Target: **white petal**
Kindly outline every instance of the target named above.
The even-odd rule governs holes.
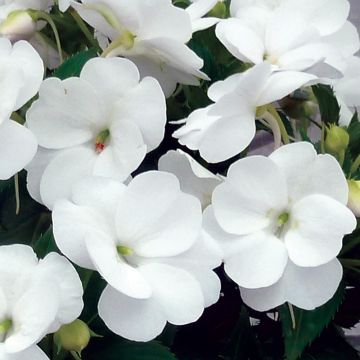
[[[73,262],[82,267],[90,269],[95,269],[95,268],[89,256],[85,243],[86,238],[90,232],[90,234],[96,231],[99,232],[101,231],[106,232],[110,228],[101,213],[88,207],[77,206],[67,200],[62,199],[56,202],[52,214],[54,237],[57,245],[63,254],[67,256]]]
[[[201,208],[200,203],[196,198],[181,192],[178,181],[174,175],[162,172],[146,172],[133,179],[119,204],[116,216],[118,237],[120,242],[133,248],[138,255],[147,257],[162,256],[172,256],[177,255],[187,250],[194,244],[200,231],[201,223]]]
[[[225,266],[225,271],[230,278],[236,282],[239,286],[254,289],[272,285],[278,281],[282,276],[288,261],[287,251],[282,241],[271,234],[263,232],[259,232],[239,240],[239,250],[226,258],[224,262]]]
[[[235,90],[240,82],[242,77],[245,73],[237,73],[239,74],[234,74],[222,81],[218,81],[214,83],[209,87],[208,92],[208,96],[211,100],[215,102],[225,95]]]
[[[37,148],[37,142],[35,137],[30,130],[14,121],[10,120],[5,120],[0,126],[0,179],[3,180],[7,179],[14,175],[25,167],[32,159],[35,155]]]
[[[31,287],[28,291],[26,291],[23,295],[14,305],[12,312],[12,320],[14,324],[15,332],[5,340],[6,351],[15,352],[21,351],[38,342],[46,333],[48,329],[55,319],[59,306],[59,293],[55,284],[48,280]]]
[[[86,239],[86,247],[93,262],[99,272],[102,276],[114,289],[134,298],[143,299],[148,299],[151,295],[151,288],[148,282],[137,268],[133,267],[126,262],[126,259],[120,257],[117,251],[117,244],[114,239],[112,239],[104,234],[99,232],[95,232],[88,235]]]
[[[285,241],[291,260],[296,264],[300,266],[318,266],[328,262],[338,255],[342,247],[342,240],[344,235],[352,232],[356,227],[356,219],[352,212],[344,205],[327,196],[317,194],[308,196],[295,203],[291,210],[290,215],[291,227],[285,236]]]
[[[94,163],[96,159],[97,155],[94,150],[84,147],[76,147],[58,153],[56,157],[52,160],[45,170],[40,185],[40,193],[44,204],[51,209],[57,199],[68,198],[71,193],[71,186],[77,181],[87,176],[92,175]]]
[[[327,155],[317,155],[312,144],[304,142],[299,142],[283,146],[271,154],[270,157],[279,167],[286,176],[289,190],[289,195],[294,201],[307,195],[314,194],[321,194],[329,196],[346,205],[348,197],[348,189],[345,177],[340,166],[334,157]]]
[[[329,263],[315,268],[308,268],[298,267],[289,261],[288,265],[282,278],[279,282],[272,286],[254,290],[243,288],[240,289],[243,301],[249,306],[258,311],[268,311],[286,302],[289,302],[298,307],[307,310],[312,310],[326,303],[335,293],[338,287],[342,277],[342,268],[337,258]]]
[[[196,321],[202,315],[204,308],[204,299],[199,282],[189,273],[181,269],[171,266],[163,264],[149,264],[138,267],[151,284],[153,292],[153,299],[159,303],[166,317],[167,321],[175,325],[184,325]]]
[[[216,37],[220,40],[230,53],[240,60],[246,62],[251,62],[257,64],[263,62],[265,50],[263,39],[250,27],[246,26],[240,19],[231,18],[233,19],[222,20],[216,27]],[[240,36],[237,34],[243,34]]]
[[[51,332],[57,331],[61,325],[70,323],[76,319],[80,315],[84,305],[82,300],[83,292],[83,288],[78,274],[75,269],[67,259],[54,252],[49,254],[42,260],[40,262],[35,275],[37,281],[46,278],[55,283],[58,287],[60,300],[59,304],[59,308],[56,315],[56,320],[52,325]]]
[[[297,89],[305,85],[309,82],[318,78],[314,75],[301,72],[291,71],[282,71],[271,75],[265,84],[264,88],[258,100],[258,106],[265,105],[281,99],[290,94]]]
[[[166,318],[159,304],[152,299],[135,299],[122,294],[109,286],[107,286],[101,296],[99,301],[98,308],[99,315],[110,330],[119,335],[130,340],[137,341],[149,341],[157,337],[162,331],[166,324]]]
[[[171,150],[161,157],[159,161],[159,170],[172,173],[179,178],[181,190],[198,198],[204,209],[211,201],[212,193],[215,187],[220,184],[221,179],[207,170],[188,155],[180,150],[174,151]]]
[[[49,360],[48,356],[36,345],[33,345],[28,348],[20,352],[12,353],[7,353],[4,360],[23,360],[27,359],[36,360]]]
[[[140,78],[139,72],[136,66],[129,60],[121,58],[95,58],[88,61],[84,66],[79,77],[91,85],[104,100],[108,106],[110,106],[138,85]]]
[[[29,127],[35,134],[41,146],[51,149],[59,149],[82,144],[95,138],[101,130],[101,123],[105,121],[104,110],[99,99],[99,95],[92,86],[78,78],[70,78],[63,81],[55,78],[49,78],[44,81],[40,90],[39,99],[35,101],[27,113],[27,123]]]
[[[248,234],[263,229],[269,225],[271,221],[269,214],[272,210],[281,210],[287,203],[287,186],[283,175],[274,163],[270,159],[260,156],[254,156],[242,159],[233,164],[229,169],[227,178],[225,182],[216,188],[213,194],[213,206],[216,218],[222,228],[228,232],[235,234]]]
[[[133,87],[123,98],[117,101],[114,112],[115,112],[114,116],[120,119],[125,119],[136,124],[140,130],[148,151],[149,152],[159,146],[164,136],[166,120],[166,108],[165,97],[159,84],[154,78],[146,77],[138,85]]]

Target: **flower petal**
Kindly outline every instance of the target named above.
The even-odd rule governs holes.
[[[135,341],[149,341],[157,337],[162,331],[166,324],[166,318],[159,304],[154,299],[137,299],[129,297],[115,290],[108,285],[103,292],[99,300],[98,309],[99,315],[105,323],[108,328],[115,333],[127,339]]]
[[[215,189],[213,195],[213,205],[215,216],[221,227],[229,233],[241,235],[248,234],[263,229],[269,225],[271,221],[269,214],[272,210],[281,210],[287,205],[287,186],[284,177],[273,161],[265,157],[259,156],[252,156],[240,160],[233,164],[229,169],[226,181]]]
[[[305,197],[295,203],[291,210],[290,221],[291,221],[290,228],[285,236],[285,243],[292,261],[299,266],[318,266],[328,262],[338,255],[342,247],[342,240],[344,235],[352,232],[356,227],[356,219],[352,212],[344,205],[333,199],[327,196],[316,194]]]

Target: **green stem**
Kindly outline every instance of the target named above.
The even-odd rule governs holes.
[[[16,208],[16,215],[18,215],[20,211],[20,198],[19,181],[19,175],[17,172],[14,177],[15,186],[15,190]]]
[[[326,124],[322,123],[321,130],[321,143],[320,145],[321,149],[321,153],[324,154],[325,154],[325,125]]]
[[[51,27],[54,35],[60,59],[60,63],[63,63],[63,56],[61,43],[58,31],[56,26],[54,22],[49,14],[43,11],[31,11],[31,14],[34,19],[37,20],[41,19],[46,21]]]
[[[266,108],[266,109],[273,117],[276,120],[280,130],[282,139],[284,144],[289,144],[290,142],[289,136],[287,132],[283,122],[280,116],[277,111],[272,105],[268,105]]]
[[[360,260],[354,259],[340,259],[340,261],[344,267],[360,267]]]
[[[73,17],[76,23],[87,39],[93,48],[94,47],[97,51],[101,51],[101,49],[98,43],[95,39],[94,37],[89,30],[87,26],[83,20],[79,15],[74,9],[71,9],[70,12],[71,16]]]
[[[360,166],[360,156],[359,154],[353,163],[350,170],[350,174],[352,175],[357,171]]]

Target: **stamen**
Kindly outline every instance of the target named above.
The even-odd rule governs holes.
[[[108,129],[104,129],[106,130],[101,131],[97,137],[96,136],[95,145],[95,150],[97,153],[101,153],[104,149],[105,148],[105,144],[110,135],[110,131]]]
[[[119,255],[124,256],[129,256],[133,254],[134,253],[133,249],[130,248],[125,246],[120,245],[118,246],[117,247],[117,251]]]
[[[12,327],[13,323],[11,319],[6,319],[1,322],[0,323],[0,335],[5,335]]]

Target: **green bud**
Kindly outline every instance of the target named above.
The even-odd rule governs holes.
[[[214,7],[209,13],[208,15],[212,17],[222,18],[226,18],[227,16],[227,9],[226,4],[222,1],[218,1],[218,2]]]
[[[15,10],[9,14],[5,20],[1,22],[0,27],[0,35],[9,39],[10,41],[15,42],[19,40],[28,40],[35,34],[36,30],[36,23],[33,19],[29,12],[24,10]]]
[[[64,349],[70,351],[74,351],[80,354],[82,350],[85,349],[89,342],[91,336],[90,331],[86,323],[78,319],[73,322],[69,324],[64,325],[55,333],[54,338],[55,342]]]
[[[349,192],[348,207],[352,210],[356,217],[360,217],[360,181],[352,180],[348,180]]]
[[[325,151],[335,156],[343,154],[347,148],[348,147],[350,138],[348,133],[345,129],[340,127],[336,125],[332,125],[327,129],[327,133],[325,141]]]

